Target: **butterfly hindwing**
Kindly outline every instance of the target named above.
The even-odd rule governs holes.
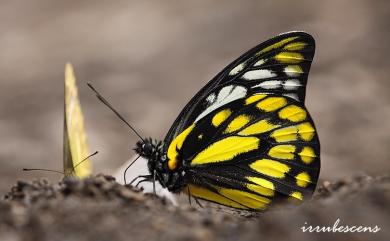
[[[169,159],[181,158],[186,166],[190,166],[190,183],[189,190],[191,195],[211,201],[238,208],[262,210],[267,207],[276,199],[283,197],[290,197],[301,200],[311,195],[314,190],[319,174],[319,141],[312,121],[307,111],[300,102],[287,97],[265,94],[257,94],[231,102],[215,110],[187,129],[179,136],[181,140],[179,145],[171,145],[171,152],[167,152]]]

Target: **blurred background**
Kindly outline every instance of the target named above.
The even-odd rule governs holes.
[[[26,166],[62,170],[63,86],[63,72],[65,63],[70,60],[74,65],[89,138],[91,152],[99,150],[99,154],[93,158],[94,172],[112,173],[134,154],[132,149],[138,139],[108,109],[99,102],[84,83],[91,81],[111,102],[143,135],[163,139],[174,119],[187,102],[201,87],[224,67],[248,49],[278,33],[294,30],[303,30],[312,34],[317,42],[317,49],[308,84],[306,103],[315,121],[320,137],[322,148],[322,162],[321,179],[331,180],[360,173],[381,174],[390,171],[390,82],[389,78],[390,2],[385,0],[368,1],[360,0],[298,1],[276,0],[250,1],[216,1],[208,0],[186,1],[181,0],[161,1],[156,0],[142,1],[17,1],[0,0],[0,194],[4,194],[17,179],[30,179],[43,176],[55,181],[62,177],[51,173],[25,173],[20,170]]]

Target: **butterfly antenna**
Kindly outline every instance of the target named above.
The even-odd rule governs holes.
[[[97,98],[105,105],[109,108],[116,114],[118,118],[124,122],[144,143],[145,141],[141,136],[119,113],[119,112],[115,110],[107,100],[90,84],[92,83],[87,83],[88,87],[92,89],[95,93]]]
[[[126,186],[127,183],[126,178],[126,174],[128,170],[137,160],[140,156],[139,154],[126,168],[123,175],[125,176],[123,176],[124,178],[124,183]]]
[[[91,157],[96,155],[97,153],[98,155],[98,151],[95,151],[95,152],[91,154],[78,163],[73,167],[73,171],[81,164],[85,161],[89,159]]]
[[[43,171],[52,172],[60,174],[65,175],[65,173],[60,171],[50,169],[38,168],[23,168],[22,171]],[[73,167],[73,172],[75,169],[75,168],[81,164],[89,158],[99,153],[97,152],[99,151],[97,151],[92,154],[88,156],[81,161]]]
[[[52,172],[60,174],[63,174],[64,176],[64,173],[59,171],[49,169],[33,168],[23,168],[22,171],[43,171]]]

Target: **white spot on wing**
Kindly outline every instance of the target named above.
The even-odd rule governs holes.
[[[266,62],[266,59],[261,59],[258,61],[253,65],[254,67],[262,65]]]
[[[299,80],[297,79],[288,79],[290,80],[286,80],[283,85],[284,89],[289,90],[294,90],[298,89],[301,85]]]
[[[234,87],[233,85],[228,85],[230,86],[227,86],[221,89],[218,94],[217,101],[217,102],[226,98],[227,98],[232,91]]]
[[[277,76],[277,75],[270,70],[264,69],[260,69],[258,70],[254,70],[246,72],[242,77],[245,79],[250,80],[262,79],[271,78]]]
[[[284,96],[289,97],[298,101],[299,101],[298,95],[294,93],[290,93],[286,94],[283,94]]]
[[[245,62],[242,63],[233,68],[229,73],[229,75],[232,75],[230,76],[238,74],[239,72],[243,70],[246,64]]]
[[[291,66],[286,66],[284,70],[284,71],[287,76],[295,77],[300,75],[302,73],[298,71],[297,70],[297,69]]]
[[[212,103],[213,103],[216,97],[217,96],[213,93],[209,95],[206,99],[207,102]]]
[[[241,86],[236,86],[230,85],[225,87],[224,87],[219,91],[218,96],[200,115],[196,118],[195,123],[211,112],[220,107],[238,99],[246,97],[247,89]]]
[[[252,87],[253,88],[260,87],[264,89],[276,89],[281,87],[282,83],[283,82],[278,80],[275,80],[271,81],[265,81],[259,84]]]

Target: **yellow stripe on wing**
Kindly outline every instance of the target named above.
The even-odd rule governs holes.
[[[297,122],[305,120],[307,115],[306,111],[301,107],[294,105],[290,105],[285,107],[279,111],[279,117],[282,119],[286,119],[292,122]]]
[[[222,195],[231,199],[243,205],[252,209],[258,210],[262,210],[266,209],[266,208],[271,201],[270,199],[265,197],[254,194],[244,191],[233,189],[224,188],[220,188],[219,191]]]
[[[307,142],[312,140],[315,134],[315,130],[311,123],[309,122],[305,122],[298,125],[290,126],[283,128],[275,130],[270,136],[274,138],[277,142],[284,142],[295,141],[299,138]]]
[[[251,165],[250,163],[250,168],[257,172],[271,177],[278,178],[284,178],[286,173],[290,172],[290,167],[287,165],[277,161],[268,159],[263,159],[255,161]]]
[[[282,63],[291,64],[296,64],[302,62],[304,59],[303,55],[299,53],[289,52],[281,52],[275,56],[275,58],[278,62]]]
[[[304,162],[306,164],[310,164],[316,157],[315,153],[313,149],[313,148],[306,146],[304,147],[303,147],[302,151],[298,154],[301,158],[302,162]]]
[[[297,148],[293,145],[278,145],[273,147],[269,150],[268,155],[271,157],[288,160],[293,160],[295,156],[294,154],[296,149]]]
[[[225,121],[231,114],[232,113],[230,109],[226,109],[219,111],[217,114],[216,113],[212,119],[212,124],[216,127],[217,127]]]
[[[195,127],[195,124],[192,124],[192,125],[188,127],[175,138],[170,144],[168,148],[167,154],[168,160],[168,166],[170,170],[172,170],[176,169],[178,160],[177,159],[178,152],[176,151],[181,149],[184,142],[187,137]]]
[[[265,99],[256,104],[256,107],[261,110],[267,112],[271,112],[283,107],[287,104],[287,100],[285,98],[281,97],[269,97]]]
[[[295,176],[296,180],[296,184],[300,187],[305,187],[309,185],[311,183],[311,179],[308,173],[306,172],[302,172]]]
[[[231,121],[224,132],[225,133],[231,133],[236,131],[242,128],[248,123],[250,122],[250,116],[246,115],[239,115]]]
[[[271,199],[263,196],[258,195],[244,191],[235,189],[216,187],[215,188],[218,193],[216,193],[210,190],[193,184],[189,184],[188,188],[184,189],[186,193],[189,191],[192,196],[217,203],[223,205],[235,208],[242,209],[247,209],[262,210],[266,209],[269,203],[271,203]]]
[[[192,160],[191,165],[197,165],[227,161],[232,160],[236,156],[240,154],[248,152],[254,150],[258,148],[260,144],[260,140],[255,137],[246,137],[232,136],[223,139],[214,143],[209,146],[204,150],[198,154],[197,153],[196,157]]]
[[[301,50],[307,46],[307,43],[301,42],[292,42],[294,43],[290,43],[284,46],[285,51],[286,50],[293,51],[297,51]]]
[[[248,209],[248,208],[234,201],[230,200],[227,198],[208,189],[191,184],[188,185],[188,191],[187,188],[184,189],[186,193],[189,191],[191,196],[194,196],[202,199],[211,201],[217,203],[227,206],[242,209]]]
[[[247,188],[251,190],[264,196],[268,196],[270,197],[274,196],[274,193],[275,187],[273,183],[265,179],[256,177],[247,177],[248,180],[255,184],[247,184]]]
[[[248,105],[258,101],[268,96],[264,94],[255,94],[257,95],[253,95],[249,97],[245,100],[245,105]]]
[[[293,192],[289,195],[292,199],[292,200],[296,199],[295,200],[303,201],[303,197],[301,192],[295,191]]]
[[[251,125],[250,125],[238,133],[240,135],[246,136],[251,135],[255,135],[263,133],[279,127],[279,125],[275,125],[270,123],[266,120],[261,120]]]
[[[260,55],[267,52],[271,51],[271,50],[279,48],[288,43],[298,38],[299,37],[291,37],[283,39],[278,42],[275,43],[271,45],[266,47],[257,53],[257,55]]]

